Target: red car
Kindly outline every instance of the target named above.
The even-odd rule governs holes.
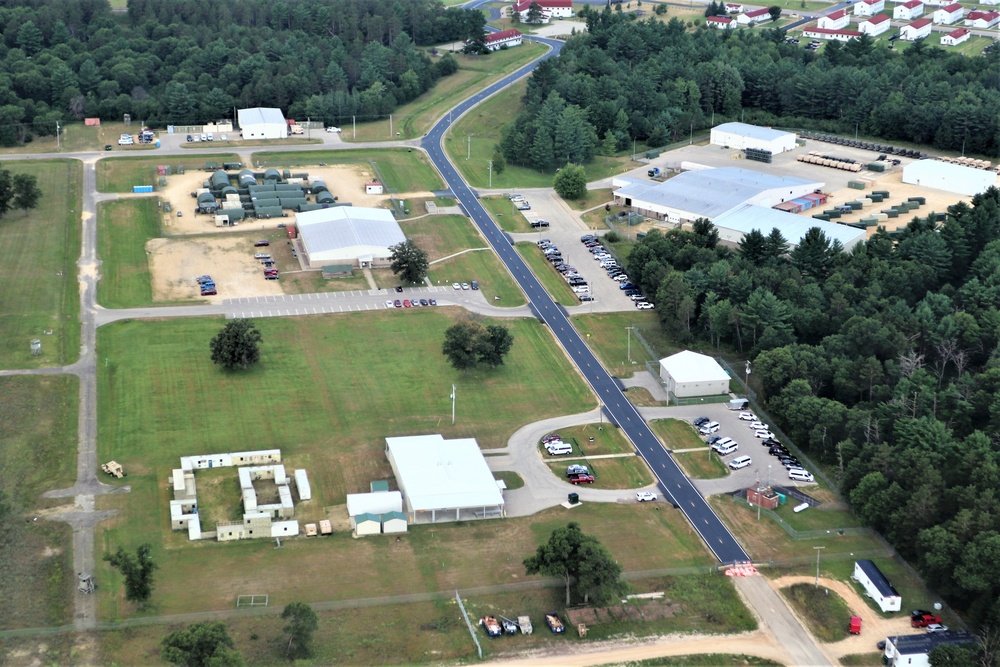
[[[594,483],[595,479],[592,475],[588,474],[577,474],[569,476],[570,483],[575,484]]]
[[[911,626],[917,628],[925,628],[933,624],[940,624],[941,618],[938,616],[927,613],[923,614],[911,616]]]
[[[403,301],[403,306],[407,308],[411,307],[412,305],[409,299]]]

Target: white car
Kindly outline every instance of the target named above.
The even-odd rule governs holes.
[[[931,624],[926,627],[926,631],[929,633],[943,632],[947,632],[949,628],[942,624]]]
[[[754,422],[757,421],[757,417],[754,413],[748,412],[741,412],[738,416],[739,420],[750,421]]]
[[[120,146],[134,145],[134,140],[131,135],[123,134],[120,138],[118,142]]]
[[[342,132],[341,128],[337,127],[327,127],[326,130],[327,133],[340,133]]]
[[[469,284],[467,283],[461,283],[460,287],[461,287],[462,290],[469,290],[470,288]]]
[[[756,430],[754,435],[758,438],[763,439],[771,439],[776,438],[774,434],[767,430]]]
[[[759,421],[753,421],[749,426],[750,429],[755,430],[768,430],[769,426],[766,424]]]
[[[200,141],[205,142],[209,141],[208,140],[208,135],[204,133],[203,132],[200,136]]]
[[[390,309],[394,308],[394,301],[392,300],[386,300],[385,304],[386,308],[390,308]]]
[[[454,290],[460,290],[462,289],[461,284],[456,282],[452,285]]]
[[[636,302],[636,308],[640,310],[645,310],[654,309],[654,304],[647,302]]]
[[[657,500],[657,494],[646,491],[636,492],[636,497],[638,502],[651,502]]]

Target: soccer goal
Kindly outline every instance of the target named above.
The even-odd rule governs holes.
[[[267,607],[269,595],[239,595],[237,599],[236,606],[237,608],[260,607]]]

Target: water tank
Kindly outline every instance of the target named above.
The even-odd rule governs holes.
[[[210,179],[211,189],[218,190],[230,184],[229,176],[225,171],[219,170],[213,173]]]
[[[253,172],[245,169],[240,171],[237,177],[237,181],[240,188],[244,189],[257,184],[257,182]]]
[[[263,177],[265,181],[280,181],[280,172],[276,169],[270,168],[265,171]]]

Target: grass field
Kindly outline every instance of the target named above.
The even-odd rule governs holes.
[[[585,210],[613,201],[612,188],[600,188],[602,189],[588,190],[584,198],[576,200],[565,200],[570,207],[575,210]]]
[[[97,299],[101,305],[111,308],[123,308],[150,305],[153,301],[151,277],[145,245],[149,240],[160,236],[160,214],[156,198],[136,198],[100,203],[98,207],[98,255],[102,262],[102,279],[98,282]]]
[[[672,454],[675,460],[689,477],[700,479],[712,479],[725,477],[728,473],[727,467],[715,453],[706,448],[706,451]]]
[[[526,232],[539,231],[532,228],[522,212],[516,209],[514,205],[507,197],[499,196],[488,196],[480,199],[480,201],[500,228],[509,232]]]
[[[671,346],[664,337],[655,313],[651,311],[590,314],[574,316],[572,322],[581,335],[585,337],[605,367],[616,377],[630,377],[634,372],[646,370],[645,363],[667,356],[671,351]],[[626,330],[633,326],[654,348],[655,355],[650,355],[632,333]]]
[[[518,243],[515,247],[522,258],[555,302],[567,306],[579,305],[579,300],[565,279],[552,266],[541,251],[534,243]]]
[[[526,302],[524,294],[491,248],[464,253],[431,265],[428,275],[433,284],[445,286],[458,282],[478,281],[484,297],[489,301],[496,296],[501,297],[495,304],[505,307],[523,306]]]
[[[416,245],[428,253],[429,260],[433,262],[463,250],[474,248],[487,248],[488,244],[483,239],[474,225],[468,218],[458,215],[434,215],[408,221],[401,221],[400,226],[406,236],[414,241]]]
[[[669,451],[682,450],[707,447],[705,441],[700,438],[692,425],[686,421],[675,419],[660,419],[649,422],[650,427]]]
[[[884,664],[882,652],[870,652],[872,653],[854,654],[839,657],[839,664],[845,666],[868,667],[880,667]]]
[[[233,153],[217,154],[213,153],[204,155],[129,157],[110,157],[99,160],[97,164],[97,188],[99,192],[132,192],[133,187],[139,185],[158,185],[157,167],[161,165],[169,165],[176,171],[179,166],[188,171],[202,170],[206,163],[240,162],[240,157]]]
[[[632,444],[628,441],[621,430],[599,422],[584,425],[559,429],[558,433],[563,440],[572,445],[584,456],[589,456],[624,453],[633,453],[635,449]]]
[[[475,107],[453,125],[445,136],[444,148],[470,186],[484,188],[490,186],[488,163],[494,152],[494,147],[500,139],[502,127],[515,119],[520,111],[526,83],[522,80]],[[502,174],[493,173],[492,184],[493,189],[524,187],[551,187],[555,172],[546,173],[508,163]],[[621,172],[625,166],[631,164],[631,155],[621,157],[596,156],[589,164],[584,165],[588,181],[596,180]]]
[[[12,210],[0,220],[0,247],[4,249],[5,283],[0,292],[0,329],[4,334],[0,342],[0,365],[6,368],[18,368],[62,365],[74,362],[79,355],[79,298],[76,263],[80,253],[80,225],[82,169],[80,162],[65,160],[30,160],[2,165],[13,174],[27,174],[36,176],[38,186],[44,194],[37,208],[30,211]],[[29,341],[35,338],[42,340],[42,354],[36,357],[31,355]]]
[[[368,167],[374,163],[388,192],[396,194],[439,190],[445,186],[423,151],[407,149],[360,149],[354,150],[292,152],[266,152],[254,153],[253,158],[256,167],[293,167],[317,165],[323,163],[331,165],[340,164],[356,164]]]
[[[495,471],[494,477],[505,482],[507,490],[515,490],[524,487],[525,483],[523,478],[517,473],[513,471]]]
[[[790,605],[815,637],[822,642],[835,642],[849,637],[849,623],[852,613],[844,600],[838,595],[825,588],[818,588],[811,584],[800,583],[781,589],[781,593],[789,601]]]
[[[655,481],[647,465],[640,457],[634,456],[624,457],[592,460],[580,459],[569,459],[556,462],[547,459],[547,463],[555,476],[564,478],[567,466],[571,464],[578,464],[587,466],[595,478],[595,483],[583,485],[587,488],[610,489],[633,489],[646,487]]]
[[[455,74],[439,79],[433,88],[414,100],[397,108],[392,114],[393,120],[391,128],[389,118],[357,124],[356,128],[352,126],[350,118],[342,119],[343,132],[340,137],[345,141],[377,141],[389,139],[412,139],[426,134],[432,125],[458,103],[500,78],[539,57],[547,51],[547,46],[532,42],[525,42],[521,47],[494,52],[487,57],[466,55],[459,53],[451,54],[459,64],[459,69]]]
[[[75,578],[72,561],[71,530],[67,524],[31,520],[60,501],[41,499],[42,492],[72,485],[76,477],[77,400],[80,385],[74,376],[0,377],[0,489],[10,500],[13,512],[9,518],[0,517],[0,595],[4,600],[4,613],[0,615],[0,630],[70,623]]]

